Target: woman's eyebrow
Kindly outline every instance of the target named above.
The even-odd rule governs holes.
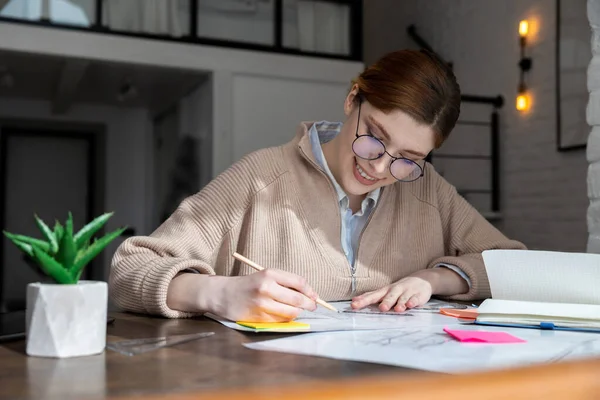
[[[391,141],[391,137],[384,127],[370,115],[368,117],[369,122],[376,126],[388,143]],[[405,150],[401,151],[403,152],[418,158],[423,159],[427,157],[427,155],[417,151],[405,149]]]
[[[405,150],[402,152],[407,153],[416,157],[423,159],[427,157],[427,155],[416,151],[410,150]]]
[[[376,126],[381,133],[384,138],[388,141],[392,140],[391,139],[391,137],[382,125],[377,121],[370,115],[369,114],[368,118],[371,123]]]

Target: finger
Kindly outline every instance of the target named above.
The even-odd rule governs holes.
[[[379,308],[382,311],[386,312],[396,305],[398,301],[401,296],[405,291],[404,286],[400,285],[393,285],[383,299],[381,301]]]
[[[272,286],[269,294],[273,300],[286,305],[311,311],[314,311],[317,307],[316,302],[312,299],[297,291],[277,284]]]
[[[318,297],[316,293],[308,284],[304,278],[295,274],[285,271],[279,270],[269,269],[264,271],[265,275],[275,280],[279,285],[294,289],[308,297],[314,300]]]
[[[425,301],[423,301],[422,297],[420,294],[416,294],[412,296],[411,296],[407,302],[406,303],[406,307],[408,308],[412,308],[425,304]]]
[[[398,312],[402,312],[409,308],[413,308],[417,305],[420,305],[419,301],[420,295],[409,292],[404,292],[399,298],[394,308],[394,310]]]
[[[407,308],[406,304],[408,300],[406,296],[401,296],[397,301],[395,305],[394,306],[394,311],[398,312],[402,312],[406,310]]]
[[[298,317],[302,310],[296,307],[281,303],[272,299],[267,299],[262,302],[259,305],[262,314],[261,318],[262,322],[282,322],[291,321]]]
[[[374,291],[365,293],[357,297],[353,298],[351,305],[352,308],[357,309],[363,308],[369,305],[377,303],[385,296],[388,290],[388,286]]]

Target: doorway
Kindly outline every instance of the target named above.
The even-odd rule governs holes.
[[[103,127],[77,124],[37,123],[14,123],[0,121],[0,227],[7,231],[42,238],[33,218],[34,212],[52,228],[56,219],[64,223],[69,212],[73,214],[75,232],[103,210],[103,180],[101,175],[103,171]],[[25,309],[27,283],[48,280],[28,264],[28,258],[3,235],[0,244],[2,259],[0,266],[0,313]],[[85,268],[82,279],[103,279],[102,262],[100,255]]]

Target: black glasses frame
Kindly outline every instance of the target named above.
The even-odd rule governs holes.
[[[355,138],[352,144],[352,148],[355,155],[360,158],[371,161],[381,158],[386,153],[391,159],[389,166],[389,170],[391,175],[398,181],[403,182],[411,182],[415,181],[424,176],[424,168],[419,165],[418,163],[413,160],[403,157],[396,157],[389,153],[386,148],[384,143],[379,139],[369,133],[361,135],[360,136],[358,132],[360,123],[360,118],[362,98],[359,94],[359,105],[358,112],[357,125],[355,134]],[[357,140],[364,136],[369,137],[377,141],[382,145],[383,151],[380,155],[374,158],[366,158],[359,155],[354,150],[354,145]],[[395,176],[392,171],[392,164],[399,160],[404,160],[416,165],[414,166],[420,170],[419,174],[416,178],[408,180],[404,179],[400,179]],[[425,164],[428,161],[424,160]]]

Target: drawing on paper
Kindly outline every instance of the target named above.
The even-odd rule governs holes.
[[[443,326],[416,327],[371,331],[324,332],[248,344],[244,345],[253,349],[324,357],[344,360],[370,362],[445,373],[460,373],[555,362],[600,356],[600,335],[589,333],[510,328],[487,327],[483,328],[471,324],[461,325],[447,325],[452,328],[507,332],[526,341],[525,343],[498,344],[480,343],[461,343],[443,332]]]

